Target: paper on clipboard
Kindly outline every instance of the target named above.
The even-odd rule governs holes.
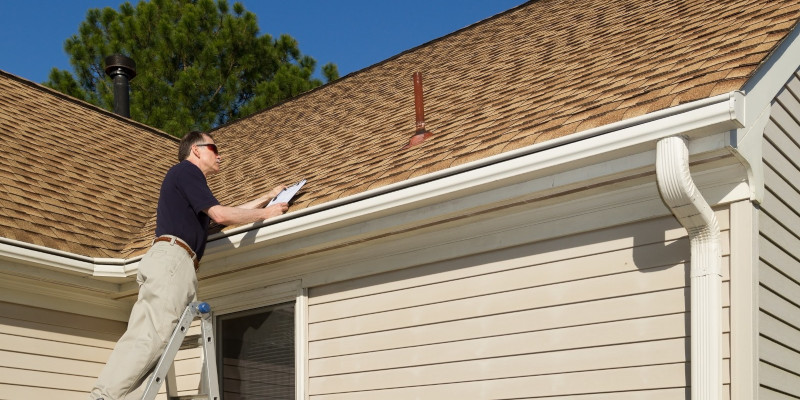
[[[304,179],[299,182],[293,185],[287,187],[282,191],[273,199],[268,203],[267,207],[271,206],[272,204],[286,202],[284,203],[288,203],[295,195],[306,182],[306,180]]]

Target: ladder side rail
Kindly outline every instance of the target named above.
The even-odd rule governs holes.
[[[161,385],[165,379],[167,373],[171,367],[174,359],[191,324],[197,314],[196,307],[193,307],[194,302],[186,308],[178,322],[160,359],[146,387],[142,400],[154,400]]]
[[[210,311],[201,313],[201,326],[203,338],[204,369],[205,375],[203,382],[204,388],[209,400],[220,400],[215,346],[214,339],[214,334],[212,322],[212,313]]]

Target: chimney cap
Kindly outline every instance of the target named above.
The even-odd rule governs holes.
[[[115,75],[122,74],[126,74],[128,79],[133,79],[136,75],[136,64],[134,60],[122,54],[114,54],[105,58],[105,62],[106,66],[104,70],[107,75],[113,78]]]

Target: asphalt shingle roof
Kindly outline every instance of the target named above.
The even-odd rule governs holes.
[[[800,19],[800,4],[795,0],[580,0],[535,0],[369,67],[282,104],[214,130],[223,158],[222,172],[209,180],[213,191],[224,204],[242,203],[280,183],[290,184],[304,177],[309,180],[290,212],[494,155],[688,102],[740,89]],[[5,189],[0,195],[0,236],[92,256],[128,256],[143,253],[152,237],[158,184],[166,169],[174,162],[175,142],[156,131],[126,121],[5,74],[0,74],[0,142],[9,152],[9,161],[0,166],[0,181]],[[426,123],[433,136],[417,147],[403,149],[415,130],[412,73],[423,73]]]
[[[93,257],[117,257],[140,234],[142,227],[153,214],[161,178],[176,157],[178,141],[154,129],[119,118],[113,114],[0,71],[0,143],[4,156],[0,171],[0,236],[24,242]]]

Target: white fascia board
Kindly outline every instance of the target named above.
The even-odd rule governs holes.
[[[632,169],[630,164],[653,165],[655,144],[658,139],[675,135],[683,135],[701,139],[692,142],[692,153],[724,148],[726,141],[719,134],[744,127],[744,98],[741,92],[730,92],[541,143],[326,203],[274,218],[266,222],[252,224],[210,236],[203,265],[231,262],[236,258],[245,262],[259,256],[238,250],[246,247],[254,250],[268,243],[280,242],[292,237],[311,235],[369,220],[378,215],[388,215],[404,209],[408,210],[458,195],[468,195],[537,178],[534,188],[529,185],[519,188],[526,190],[547,187],[552,190],[559,186],[591,178],[600,174],[607,175]],[[125,259],[87,257],[7,239],[0,238],[0,258],[8,258],[44,268],[71,272],[99,277],[129,277],[136,274],[140,257]],[[562,172],[559,179],[548,180],[547,176]],[[366,229],[363,224],[358,230]]]

